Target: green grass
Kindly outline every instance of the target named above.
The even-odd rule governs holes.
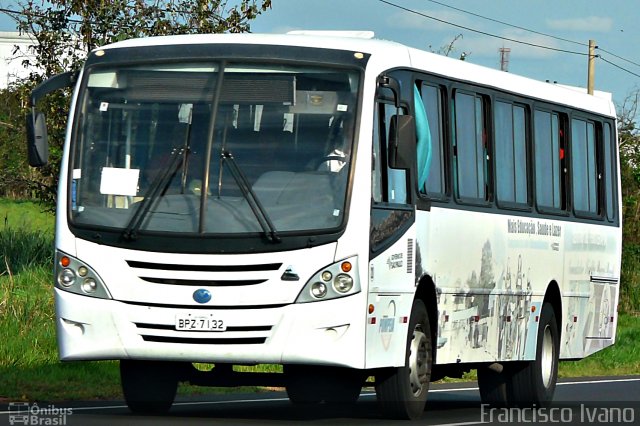
[[[0,226],[0,274],[17,274],[23,271],[31,271],[40,267],[47,266],[50,272],[52,267],[54,247],[54,214],[44,212],[38,204],[28,201],[12,201],[0,198],[0,218],[3,222]]]
[[[0,248],[2,256],[0,267],[0,401],[16,401],[21,400],[42,401],[109,399],[122,399],[117,361],[62,363],[58,361],[55,331],[55,319],[52,287],[53,215],[42,212],[40,207],[35,203],[0,200],[0,218],[5,218],[5,224],[0,224]],[[640,338],[640,317],[629,314],[620,314],[616,345],[577,362],[564,362],[560,364],[560,377],[640,374],[640,347],[636,345]],[[179,394],[186,394],[259,390],[255,388],[202,388],[184,385],[179,388]],[[240,371],[281,371],[279,366],[263,366],[256,367],[236,367]],[[475,380],[475,372],[466,375],[464,380]],[[210,366],[200,365],[204,370]]]
[[[55,222],[55,217],[52,213],[44,211],[44,207],[32,201],[24,200],[13,200],[0,198],[0,220],[2,220],[0,227],[8,227],[14,229],[36,230],[47,233],[53,234]]]

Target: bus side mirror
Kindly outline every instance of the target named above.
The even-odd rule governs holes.
[[[388,155],[389,167],[396,169],[409,169],[413,163],[413,151],[415,150],[416,142],[415,121],[412,115],[395,115],[391,117],[388,141]]]
[[[44,114],[36,111],[35,107],[38,101],[49,93],[63,88],[72,87],[75,83],[78,76],[78,71],[70,71],[54,75],[38,85],[31,93],[29,104],[31,111],[26,117],[27,143],[28,160],[30,165],[34,167],[40,167],[47,164],[49,152],[46,123],[46,118]]]
[[[31,113],[27,114],[26,121],[28,161],[31,167],[40,167],[47,164],[49,152],[47,135],[46,118],[44,113],[38,112],[33,109]]]

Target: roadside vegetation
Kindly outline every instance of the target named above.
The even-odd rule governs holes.
[[[42,211],[42,207],[34,202],[0,199],[0,248],[1,252],[0,281],[0,401],[18,401],[118,399],[122,398],[120,387],[118,364],[112,361],[62,363],[58,361],[55,330],[55,315],[52,287],[54,218],[52,213]],[[640,317],[631,313],[625,313],[620,316],[616,344],[581,361],[560,363],[560,377],[640,374]],[[182,385],[178,392],[182,394],[237,391],[237,389],[213,389]],[[258,366],[258,371],[274,371],[277,366]],[[466,381],[475,379],[475,373],[465,376]],[[243,388],[242,391],[260,391],[256,388]],[[201,364],[198,368],[209,369],[209,365]]]
[[[15,16],[17,28],[38,42],[29,52],[16,52],[33,71],[28,79],[0,92],[0,198],[0,234],[0,401],[36,400],[103,399],[121,398],[118,365],[113,361],[59,363],[57,354],[52,286],[54,218],[52,213],[70,92],[48,97],[39,106],[47,115],[51,153],[49,166],[39,169],[29,168],[26,163],[24,119],[29,91],[46,76],[77,68],[92,47],[133,37],[185,33],[239,32],[248,31],[250,21],[271,7],[271,0],[241,0],[235,8],[225,9],[226,2],[208,1],[205,7],[196,6],[193,0],[166,0],[150,3],[140,2],[137,10],[128,6],[127,1],[95,2],[53,0],[42,6],[20,0],[21,12]],[[640,350],[636,344],[640,337],[640,212],[640,133],[635,121],[640,90],[635,90],[619,109],[620,147],[625,232],[623,258],[619,325],[616,345],[581,361],[561,364],[560,377],[611,374],[640,374]],[[210,392],[210,389],[182,386],[180,393]],[[450,55],[456,39],[436,53]],[[20,199],[40,200],[41,204]],[[261,365],[262,370],[276,368]],[[471,373],[466,379],[476,378]]]

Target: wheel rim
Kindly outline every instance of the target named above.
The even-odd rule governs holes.
[[[413,336],[410,347],[409,366],[410,371],[409,378],[412,394],[417,397],[423,392],[424,386],[428,381],[428,360],[428,342],[425,333],[417,326],[413,333]]]
[[[554,351],[553,338],[550,326],[546,324],[543,334],[541,361],[542,381],[545,388],[549,388],[551,381],[553,373],[554,365]]]

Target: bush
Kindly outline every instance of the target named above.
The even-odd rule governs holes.
[[[5,225],[0,232],[0,247],[2,264],[0,264],[0,275],[5,274],[16,274],[26,269],[38,267],[53,267],[53,257],[54,249],[53,236],[48,233],[38,230],[31,230],[20,228],[16,229]]]
[[[636,243],[625,243],[623,246],[621,270],[621,283],[619,309],[624,312],[631,313],[640,310],[640,244]]]

